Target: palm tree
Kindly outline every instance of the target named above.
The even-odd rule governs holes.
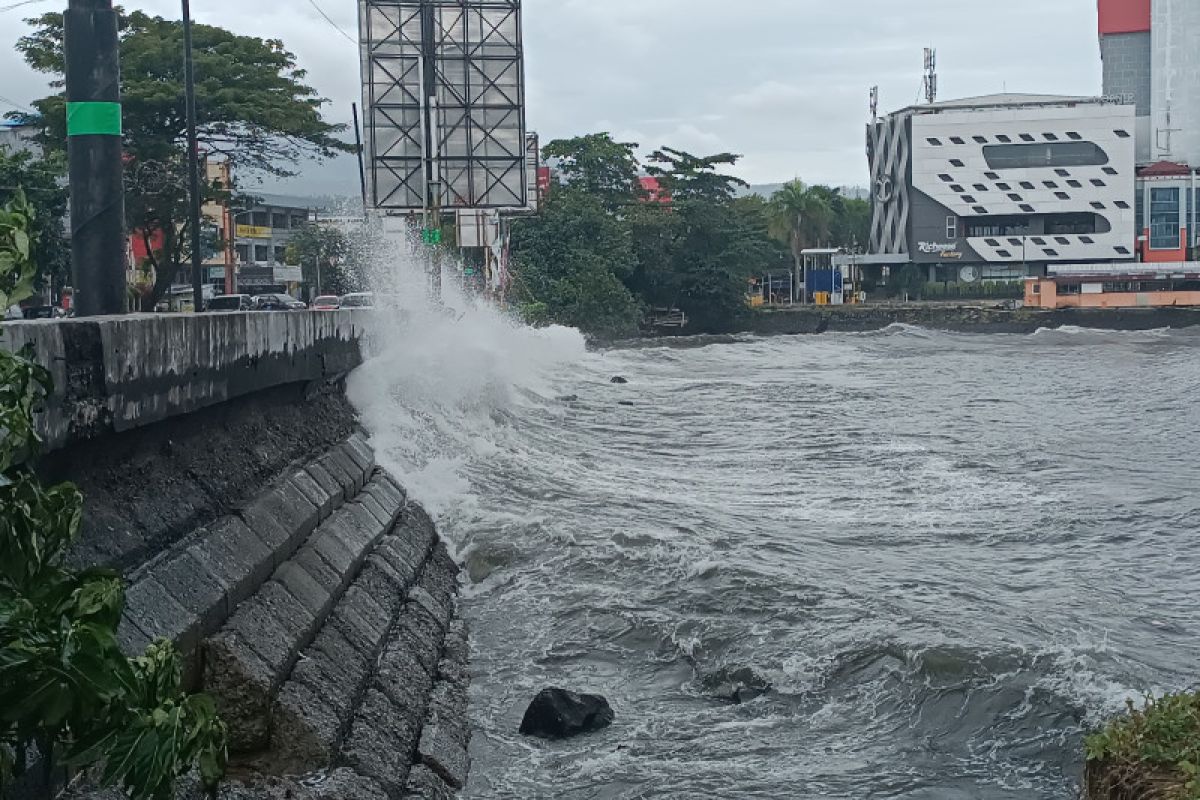
[[[793,255],[797,274],[803,269],[802,252],[828,240],[833,213],[831,207],[818,187],[810,187],[797,179],[783,185],[771,198],[771,216],[769,232],[776,239],[789,245]]]

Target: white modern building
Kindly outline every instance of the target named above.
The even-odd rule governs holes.
[[[932,281],[1004,280],[1042,274],[1053,263],[1114,263],[1133,260],[1135,243],[1135,105],[1100,98],[1003,94],[907,107],[869,125],[868,148],[873,180],[873,214],[870,259],[876,263],[928,265]]]

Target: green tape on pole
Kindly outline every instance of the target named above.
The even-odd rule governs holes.
[[[101,135],[122,136],[121,107],[119,103],[105,102],[68,102],[67,107],[67,136]]]

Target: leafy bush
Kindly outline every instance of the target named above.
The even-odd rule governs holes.
[[[1169,695],[1159,699],[1148,698],[1145,707],[1140,709],[1130,700],[1126,714],[1116,719],[1086,740],[1088,766],[1087,793],[1089,798],[1109,800],[1132,798],[1151,800],[1200,800],[1200,692]]]
[[[28,463],[40,445],[32,413],[51,388],[50,374],[26,353],[0,352],[0,792],[34,760],[33,748],[49,776],[56,765],[74,769],[96,769],[103,785],[120,785],[135,800],[164,800],[172,796],[176,778],[197,768],[204,785],[215,788],[226,761],[225,730],[209,697],[182,693],[180,657],[170,642],[156,641],[142,657],[130,659],[123,654],[115,636],[125,602],[121,576],[104,569],[72,570],[65,561],[82,521],[82,497],[72,484],[44,487]],[[20,302],[32,293],[28,230],[31,217],[19,196],[0,212],[0,304]]]

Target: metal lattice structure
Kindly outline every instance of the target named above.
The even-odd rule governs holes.
[[[368,204],[380,210],[519,208],[527,204],[524,102],[524,74],[520,0],[359,0],[365,118],[365,163],[368,181]]]
[[[872,220],[869,252],[876,255],[909,253],[908,233],[910,210],[909,191],[911,166],[910,115],[891,115],[868,125],[868,154],[872,177]]]

